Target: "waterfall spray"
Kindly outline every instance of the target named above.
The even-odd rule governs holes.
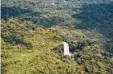
[[[64,47],[64,55],[70,55],[69,48],[69,47],[68,43],[64,42],[63,41]]]

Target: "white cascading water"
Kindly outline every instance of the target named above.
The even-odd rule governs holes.
[[[64,47],[64,55],[70,55],[69,48],[69,47],[68,43],[64,42],[63,41]]]

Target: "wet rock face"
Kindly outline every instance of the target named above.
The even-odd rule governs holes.
[[[63,55],[64,51],[64,45],[62,44],[60,45],[52,50],[54,50],[54,51],[58,53],[62,53]],[[76,53],[75,49],[76,51],[76,45],[72,44],[74,45],[69,45],[69,52],[73,54],[75,51]]]
[[[52,50],[54,50],[54,51],[58,53],[62,53],[63,55],[64,51],[64,45],[62,44],[60,45]],[[75,51],[76,53],[76,46],[77,48],[76,44],[69,44],[69,52],[73,54]]]
[[[75,54],[73,53],[79,50],[83,50],[82,49],[85,45],[85,43],[71,43],[73,44],[69,44],[69,52],[73,54]],[[54,50],[54,51],[58,53],[62,53],[63,55],[64,51],[64,45],[62,44],[60,45],[52,50]]]
[[[77,45],[78,44],[70,44],[69,47],[71,53],[74,53],[76,51]]]
[[[52,50],[56,51],[55,52],[59,53],[63,53],[64,51],[64,45],[62,44]]]
[[[79,43],[75,43],[69,44],[70,48],[69,46],[70,49],[70,52],[73,53],[79,50],[81,50],[88,44],[85,42],[77,42]]]

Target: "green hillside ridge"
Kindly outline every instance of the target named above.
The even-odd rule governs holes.
[[[1,58],[1,69],[2,74],[113,74],[113,0],[2,0],[1,5],[1,23],[2,21],[1,28],[1,47],[2,51]],[[63,52],[64,51],[64,47],[63,43],[64,41],[69,44],[69,48],[70,50],[71,56],[65,56]]]
[[[11,18],[7,20],[8,21],[2,20],[2,74],[92,74],[90,73],[97,74],[112,74],[113,72],[113,62],[112,58],[109,58],[107,54],[100,52],[102,51],[102,47],[101,44],[98,43],[98,37],[94,36],[94,39],[90,39],[88,35],[90,35],[90,33],[88,31],[84,32],[80,30],[71,29],[67,27],[62,27],[56,26],[48,28],[36,28],[34,31],[33,23],[31,22],[25,21],[23,22],[17,18]],[[69,49],[74,51],[72,56],[64,56],[63,53],[56,52],[54,49],[55,48],[62,44],[63,40],[66,40],[72,48]],[[84,45],[78,50],[78,44],[81,45],[83,44],[84,42]]]
[[[32,21],[35,25],[38,24],[37,27],[50,27],[58,25],[63,25],[64,27],[68,25],[68,26],[77,28],[84,31],[84,30],[93,31],[97,32],[103,35],[102,42],[100,43],[102,43],[104,47],[103,49],[108,52],[112,55],[113,53],[113,18],[113,0],[91,0],[93,1],[87,0],[56,0],[58,1],[52,0],[31,0],[33,1],[27,0],[22,0],[24,1],[16,0],[10,0],[12,1],[7,0],[3,0],[2,3],[2,8],[1,6],[2,14],[2,19],[8,19],[13,17],[17,17],[23,21]],[[54,5],[55,3],[55,7]],[[76,27],[75,27],[76,24]]]

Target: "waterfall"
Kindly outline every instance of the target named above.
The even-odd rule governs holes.
[[[64,42],[63,41],[64,47],[64,55],[70,55],[69,48],[69,47],[68,43]]]

